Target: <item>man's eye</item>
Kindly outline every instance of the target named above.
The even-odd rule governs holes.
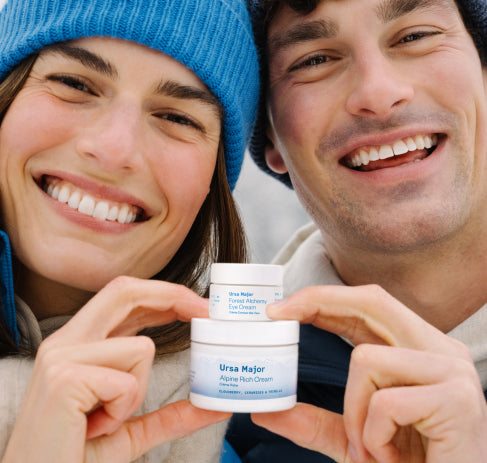
[[[330,61],[330,57],[325,55],[317,55],[306,59],[292,66],[290,70],[293,71],[301,69],[314,67],[326,63]]]
[[[407,35],[400,39],[398,43],[401,44],[408,43],[421,40],[422,39],[439,34],[439,32],[435,31],[433,32],[417,32],[411,33]]]

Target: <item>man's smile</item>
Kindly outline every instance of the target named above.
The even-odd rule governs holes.
[[[419,135],[399,139],[391,144],[386,144],[378,146],[365,146],[355,150],[342,158],[341,163],[348,167],[361,171],[369,171],[387,167],[393,167],[419,161],[427,157],[438,143],[438,134],[417,134]]]

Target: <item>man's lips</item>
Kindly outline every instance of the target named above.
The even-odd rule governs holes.
[[[419,134],[413,137],[408,137],[396,140],[391,144],[372,146],[365,146],[348,153],[340,162],[347,167],[364,172],[389,167],[393,167],[419,161],[427,157],[438,143],[438,134]]]
[[[85,191],[81,188],[67,181],[51,176],[43,176],[40,186],[50,197],[76,210],[82,214],[93,217],[101,221],[106,221],[117,222],[121,224],[127,224],[136,222],[146,220],[144,211],[139,207],[132,204],[100,198]]]

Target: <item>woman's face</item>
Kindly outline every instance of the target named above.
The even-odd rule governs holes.
[[[37,61],[26,83],[10,107],[0,128],[0,189],[4,226],[11,239],[14,252],[30,274],[86,291],[96,291],[117,275],[151,277],[164,267],[181,245],[208,193],[216,162],[221,127],[220,104],[196,75],[171,57],[132,42],[108,38],[86,38],[45,49]]]

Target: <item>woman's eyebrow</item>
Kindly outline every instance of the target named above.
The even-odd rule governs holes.
[[[97,72],[101,73],[114,80],[118,78],[118,73],[113,65],[100,56],[83,48],[75,47],[62,43],[56,43],[45,48],[46,52],[59,53],[71,59],[74,59],[83,65]],[[190,86],[184,85],[172,80],[165,80],[155,87],[154,93],[181,99],[197,100],[206,104],[214,107],[219,116],[223,116],[224,111],[223,107],[217,97],[209,90],[205,90]]]
[[[222,117],[224,112],[222,105],[216,96],[208,89],[202,89],[192,86],[185,85],[173,80],[163,80],[156,88],[154,93],[158,94],[184,100],[195,100],[201,102],[214,108],[218,115]]]
[[[115,68],[108,62],[100,56],[83,48],[75,47],[62,43],[57,43],[48,46],[44,49],[47,51],[61,54],[68,58],[76,60],[85,66],[97,72],[101,73],[114,80],[119,76]]]

